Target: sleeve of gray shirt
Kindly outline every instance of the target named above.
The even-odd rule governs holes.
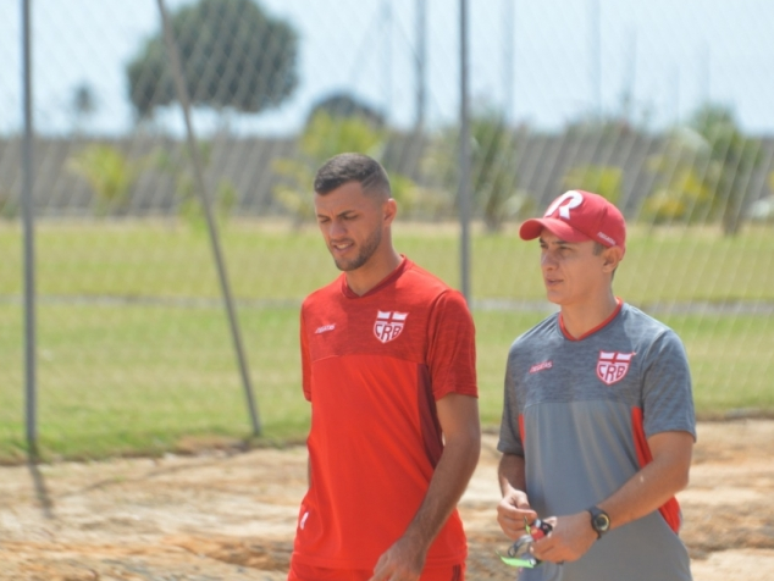
[[[696,438],[695,415],[689,366],[685,350],[679,337],[669,328],[659,335],[651,345],[646,356],[647,360],[642,395],[643,427],[647,438],[657,433],[669,431],[685,431],[690,433]]]
[[[498,450],[503,453],[524,456],[524,450],[519,428],[519,410],[515,386],[513,381],[514,371],[512,367],[514,364],[514,348],[512,347],[507,361],[504,385],[504,396],[503,411],[498,444]]]

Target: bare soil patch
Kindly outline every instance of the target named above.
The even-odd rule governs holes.
[[[204,452],[188,456],[169,455],[159,459],[120,459],[96,463],[59,463],[47,465],[0,468],[0,580],[59,581],[144,581],[285,580],[299,502],[306,488],[306,450],[300,446],[286,449],[262,449],[244,453]],[[732,422],[700,423],[690,487],[679,496],[685,517],[682,536],[691,553],[695,581],[774,580],[774,420],[741,420]],[[496,435],[488,434],[484,439],[481,462],[460,506],[470,543],[468,579],[513,580],[513,571],[498,562],[494,551],[508,546],[494,519],[498,493],[495,477],[497,460]]]

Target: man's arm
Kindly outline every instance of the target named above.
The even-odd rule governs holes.
[[[526,524],[535,520],[538,516],[530,507],[526,492],[525,462],[522,456],[507,453],[502,456],[498,468],[498,478],[502,495],[502,499],[497,507],[498,521],[504,533],[510,538],[514,540],[525,534]]]
[[[371,581],[413,581],[419,579],[428,549],[450,515],[465,490],[477,464],[480,452],[480,430],[477,398],[458,394],[449,394],[436,402],[438,419],[444,436],[445,444],[442,454],[431,479],[427,493],[415,516],[402,537],[383,554],[378,561]]]
[[[609,497],[597,505],[609,514],[612,530],[642,517],[656,510],[688,484],[690,464],[694,439],[691,433],[674,431],[655,434],[647,440],[654,459],[631,477],[625,484]],[[589,512],[584,511],[572,515],[553,517],[546,520],[555,526],[552,534],[532,545],[536,558],[556,562],[577,560],[597,541],[597,533],[592,529]]]

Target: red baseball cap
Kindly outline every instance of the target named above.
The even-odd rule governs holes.
[[[593,240],[607,247],[619,246],[625,251],[626,227],[624,217],[616,206],[600,195],[578,190],[570,190],[557,198],[550,204],[543,217],[530,219],[522,224],[519,231],[521,239],[528,240],[538,238],[544,228],[567,242],[581,242]]]

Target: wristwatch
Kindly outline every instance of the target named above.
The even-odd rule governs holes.
[[[599,538],[610,529],[610,517],[605,511],[596,506],[593,506],[587,510],[591,516],[591,525],[593,529],[597,534]]]

